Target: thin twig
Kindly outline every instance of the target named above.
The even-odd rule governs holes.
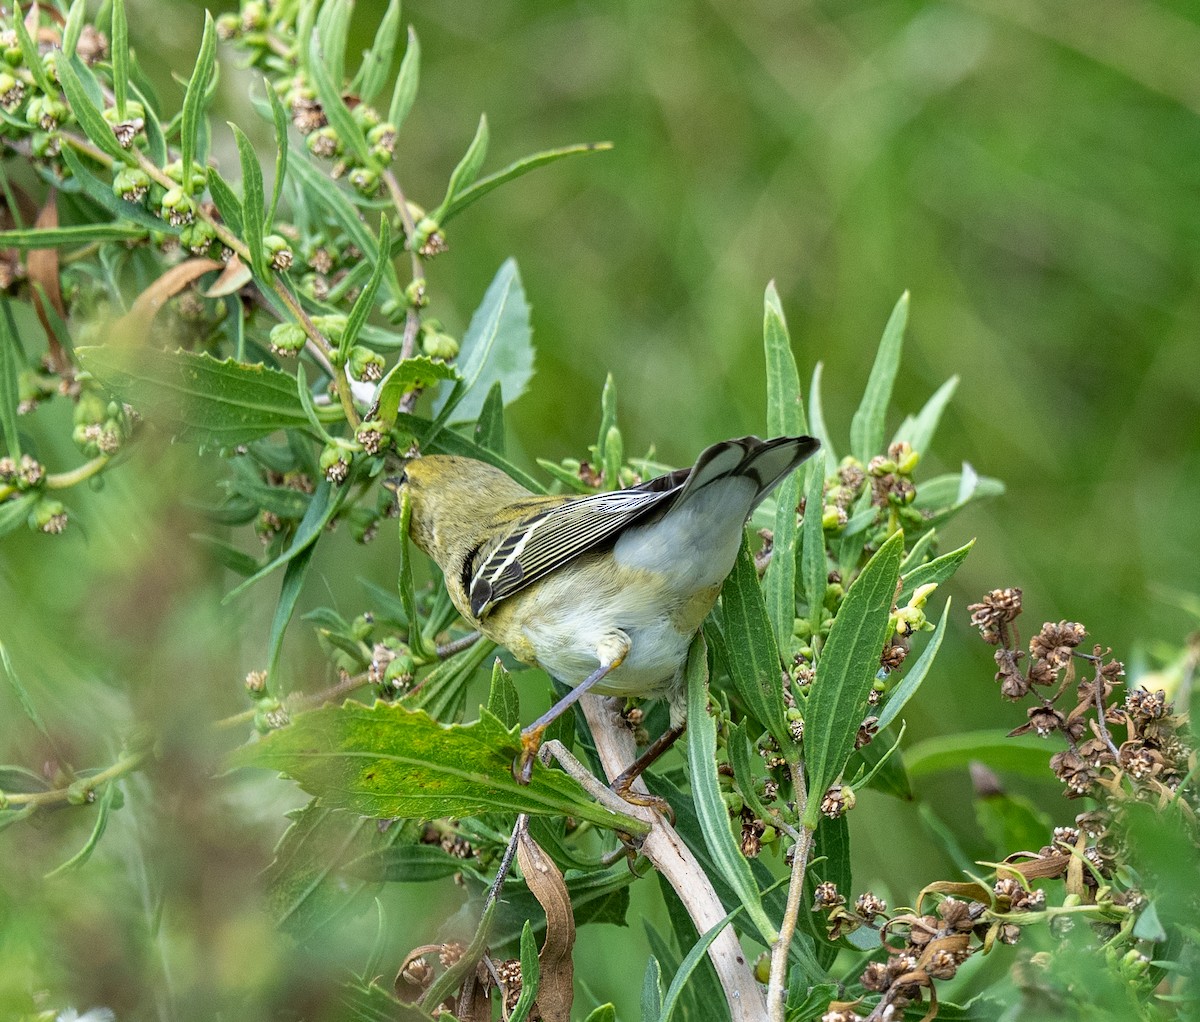
[[[79,778],[70,785],[41,792],[20,792],[3,795],[3,803],[6,808],[18,806],[45,806],[68,802],[81,793],[85,794],[93,792],[104,784],[116,780],[138,768],[153,753],[149,747],[123,756],[110,766],[96,774]]]
[[[787,967],[790,945],[795,933],[804,887],[806,867],[814,833],[802,825],[799,832],[799,839],[793,847],[792,869],[784,915],[780,925],[779,936],[772,948],[767,999],[769,1022],[784,1022],[787,987],[786,982]],[[792,768],[794,776],[802,772],[798,764]]]
[[[294,693],[283,701],[283,708],[291,713],[335,699],[369,683],[366,672],[355,676],[345,675],[335,684],[325,689],[310,693]],[[212,727],[219,729],[227,729],[253,720],[259,712],[259,707],[253,707],[233,715],[214,721]]]

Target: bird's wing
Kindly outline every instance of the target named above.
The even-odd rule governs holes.
[[[480,618],[498,602],[517,593],[582,554],[602,544],[664,502],[674,497],[678,490],[677,484],[663,489],[650,490],[638,488],[591,495],[536,512],[518,523],[506,537],[472,570],[469,591],[471,611]]]

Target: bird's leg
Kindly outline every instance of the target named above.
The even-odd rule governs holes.
[[[642,792],[633,791],[632,786],[639,776],[672,747],[686,729],[686,720],[673,725],[661,735],[626,769],[611,782],[610,789],[627,802],[651,807],[661,812],[674,822],[674,814],[668,803],[662,798]]]
[[[522,750],[513,766],[513,776],[519,783],[528,784],[531,777],[533,764],[547,727],[573,705],[596,684],[621,665],[629,651],[630,641],[626,633],[618,631],[600,643],[597,653],[600,666],[556,703],[544,714],[531,724],[522,730],[520,737]]]

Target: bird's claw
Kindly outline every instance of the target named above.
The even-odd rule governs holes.
[[[520,784],[528,785],[531,780],[534,760],[537,759],[545,729],[544,727],[527,729],[521,733],[521,751],[514,761],[512,769],[513,778]]]

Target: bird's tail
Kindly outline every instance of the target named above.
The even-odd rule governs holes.
[[[674,505],[678,507],[706,487],[719,480],[735,476],[750,479],[757,488],[749,510],[757,506],[784,478],[819,449],[820,441],[808,436],[773,438],[765,441],[755,436],[746,436],[713,444],[700,454],[687,477]]]

